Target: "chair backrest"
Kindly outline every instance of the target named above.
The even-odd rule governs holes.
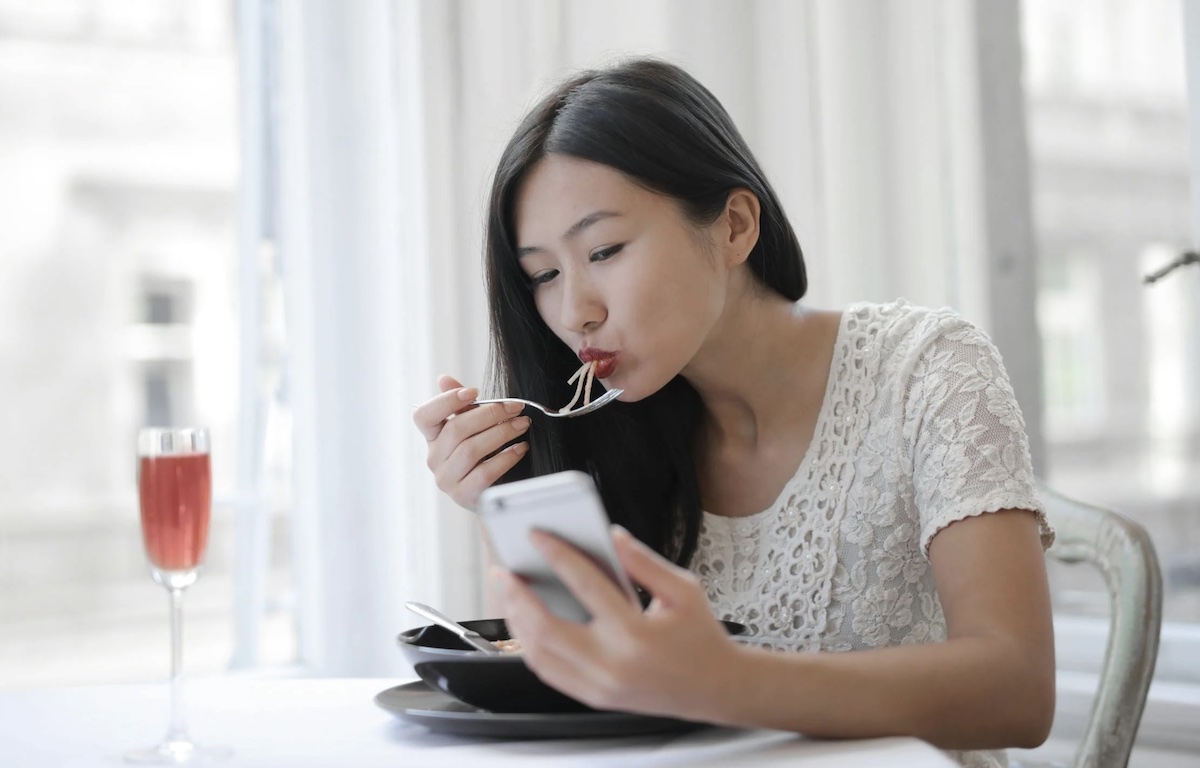
[[[1039,489],[1048,517],[1058,536],[1047,555],[1065,563],[1088,562],[1102,573],[1110,596],[1111,625],[1097,692],[1082,742],[1073,761],[1074,768],[1098,766],[1127,766],[1147,697],[1157,657],[1161,625],[1162,595],[1162,576],[1156,552],[1145,528],[1119,513],[1073,500],[1041,485]]]

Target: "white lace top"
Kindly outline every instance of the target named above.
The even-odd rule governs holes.
[[[1054,540],[1036,492],[1023,420],[997,350],[984,334],[951,311],[920,308],[901,301],[893,304],[855,304],[844,311],[824,399],[811,443],[797,471],[769,509],[744,518],[705,514],[692,569],[705,584],[709,600],[718,617],[743,623],[764,647],[796,651],[841,651],[945,640],[947,631],[927,558],[930,541],[945,526],[963,518],[1010,508],[1035,510],[1044,548]],[[965,766],[990,768],[1008,764],[1002,752],[960,752],[951,754]]]

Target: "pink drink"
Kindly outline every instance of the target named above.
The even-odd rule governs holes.
[[[211,504],[211,482],[209,454],[183,454],[140,458],[139,489],[142,533],[148,558],[155,567],[165,571],[184,571],[196,568],[204,556],[208,534]]]

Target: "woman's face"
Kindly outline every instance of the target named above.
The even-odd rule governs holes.
[[[598,360],[598,374],[607,388],[624,388],[621,400],[636,401],[653,394],[681,372],[696,355],[723,311],[729,272],[722,259],[702,244],[707,235],[689,222],[673,199],[645,190],[608,166],[559,155],[549,155],[534,166],[518,191],[516,202],[517,247],[521,266],[530,279],[538,312],[551,330],[583,360]]]

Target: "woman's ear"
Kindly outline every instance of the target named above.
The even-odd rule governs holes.
[[[734,266],[745,261],[756,244],[759,236],[760,203],[757,197],[748,189],[739,188],[732,191],[728,195],[724,217],[728,228],[721,232],[723,241],[720,245],[726,256],[728,266]]]

